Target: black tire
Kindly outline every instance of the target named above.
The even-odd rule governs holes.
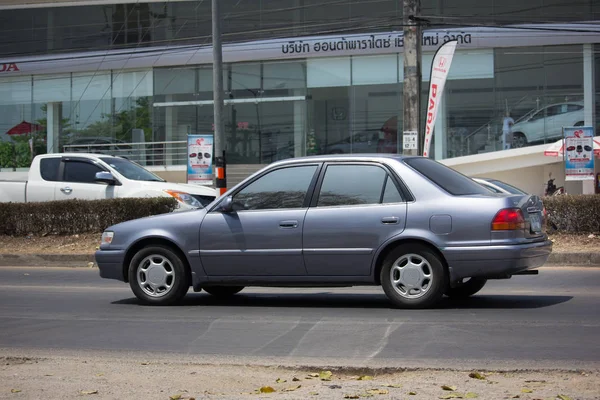
[[[449,287],[445,293],[447,297],[458,299],[464,299],[469,297],[475,294],[481,290],[485,285],[488,279],[480,278],[471,278],[467,281],[459,284],[459,286],[453,288]]]
[[[513,134],[512,147],[515,148],[522,148],[527,146],[528,145],[528,141],[526,135],[521,132],[517,132]]]
[[[134,294],[142,303],[152,305],[170,305],[178,303],[186,294],[189,289],[190,284],[189,277],[189,271],[181,258],[169,247],[152,245],[143,248],[136,253],[130,264],[128,272],[130,286]],[[149,265],[148,257],[155,257],[154,262],[161,260],[166,260],[164,269],[172,271],[172,278],[166,278],[165,283],[169,284],[171,289],[167,290],[163,288],[149,288],[138,281],[138,271],[143,267]],[[148,281],[149,277],[142,272],[142,276]],[[154,290],[156,294],[154,295],[149,294],[150,289]],[[159,293],[163,289],[163,294]]]
[[[208,286],[203,288],[203,290],[212,295],[216,297],[224,298],[232,296],[238,293],[244,289],[244,286]]]
[[[396,307],[414,309],[427,308],[436,304],[443,295],[448,283],[447,273],[442,263],[442,261],[436,253],[425,245],[415,244],[405,244],[399,246],[392,251],[384,260],[380,275],[381,284],[385,293],[389,299]],[[431,276],[427,285],[421,285],[422,294],[411,294],[410,292],[417,289],[408,289],[400,284],[396,290],[392,278],[392,272],[397,262],[406,256],[408,260],[419,259],[426,261],[427,266],[421,267],[429,270]],[[398,277],[400,277],[398,270],[393,271]],[[400,293],[404,290],[404,294]]]

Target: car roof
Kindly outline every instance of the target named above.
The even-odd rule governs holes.
[[[421,158],[417,156],[407,156],[396,154],[334,154],[330,155],[321,155],[301,157],[292,158],[279,161],[272,163],[272,165],[280,165],[301,163],[322,162],[331,162],[340,161],[347,162],[351,161],[364,162],[374,161],[379,162],[392,160],[399,161],[411,158]]]
[[[98,159],[102,157],[115,157],[124,158],[126,157],[121,157],[117,155],[105,154],[95,153],[91,153],[76,152],[72,153],[53,153],[40,155],[40,158],[57,158],[61,157],[84,158],[89,158]]]

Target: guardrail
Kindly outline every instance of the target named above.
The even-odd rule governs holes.
[[[63,145],[63,152],[68,153],[87,153],[111,155],[124,157],[145,166],[187,165],[187,141],[163,141],[161,142],[134,142],[130,143],[120,142],[111,143],[91,144]]]

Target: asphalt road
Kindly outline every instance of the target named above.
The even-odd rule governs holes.
[[[218,300],[205,293],[189,293],[182,305],[171,307],[140,306],[126,284],[99,278],[97,269],[0,267],[0,348],[15,350],[24,349],[49,349],[160,353],[181,356],[226,357],[241,360],[245,358],[298,359],[334,365],[339,359],[354,365],[427,366],[487,365],[493,363],[523,367],[573,368],[600,365],[600,268],[542,268],[540,275],[515,277],[510,280],[492,281],[477,295],[466,301],[443,300],[436,310],[398,310],[392,308],[379,287],[362,287],[338,289],[294,289],[248,288],[231,300]]]

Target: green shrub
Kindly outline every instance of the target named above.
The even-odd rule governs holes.
[[[9,142],[0,141],[0,168],[14,168],[16,165],[15,161],[14,144]]]
[[[548,225],[550,230],[555,230],[561,233],[596,233],[600,232],[600,195],[562,195],[560,196],[545,197],[543,201],[548,213]]]
[[[0,203],[0,235],[24,236],[30,234],[38,235],[53,234],[100,233],[110,226],[121,222],[154,215],[172,212],[177,206],[177,202],[174,198],[160,197],[158,198],[130,198],[99,200],[71,200],[31,203]]]

